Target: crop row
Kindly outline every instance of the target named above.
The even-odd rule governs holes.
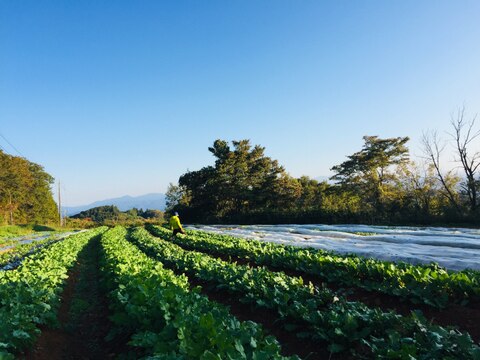
[[[207,360],[236,359],[288,359],[280,355],[280,348],[276,340],[270,336],[265,336],[261,328],[253,322],[241,322],[232,316],[225,307],[212,302],[199,293],[199,288],[191,289],[186,276],[177,276],[170,270],[164,268],[161,263],[148,257],[125,239],[126,230],[120,226],[103,233],[101,242],[103,250],[103,267],[113,314],[112,318],[117,331],[131,337],[130,345],[143,349],[141,356],[158,359],[198,359]]]
[[[1,239],[0,237],[0,248],[16,244],[19,241],[16,239],[12,239],[6,238],[8,239]]]
[[[37,237],[44,237],[44,234],[40,233],[31,233],[33,234],[20,236],[16,235],[12,235],[0,236],[0,248],[3,247],[16,244],[23,240],[29,239],[33,239]],[[54,235],[50,233],[50,236]]]
[[[0,270],[8,270],[12,269],[16,267],[21,263],[21,259],[34,253],[44,247],[52,244],[62,239],[69,235],[57,234],[53,234],[47,238],[40,240],[33,241],[28,243],[13,245],[11,249],[0,254]]]
[[[314,341],[323,340],[329,343],[329,350],[333,352],[350,351],[355,357],[420,358],[444,358],[449,357],[467,359],[480,355],[480,350],[472,341],[468,334],[464,334],[452,329],[446,329],[439,326],[427,324],[423,317],[414,313],[409,317],[403,317],[392,312],[385,313],[377,309],[371,309],[360,303],[348,302],[334,295],[331,291],[304,285],[301,278],[293,278],[281,273],[273,273],[264,268],[252,268],[223,261],[198,252],[184,250],[179,246],[152,236],[146,230],[137,228],[131,234],[131,240],[143,250],[159,259],[163,263],[204,281],[216,283],[218,287],[237,294],[242,301],[276,310],[281,318],[292,318],[310,324],[307,332],[302,334]],[[159,231],[160,236],[167,241],[171,233]]]
[[[354,286],[368,290],[380,291],[389,295],[393,295],[415,303],[422,303],[439,308],[443,308],[452,302],[464,304],[472,300],[480,300],[480,272],[468,270],[457,272],[451,272],[435,264],[427,265],[413,265],[402,262],[396,263],[360,257],[354,255],[342,256],[329,252],[317,249],[280,245],[273,243],[242,239],[226,235],[213,234],[199,231],[188,231],[188,236],[184,238],[176,238],[180,245],[186,241],[191,246],[201,250],[216,251],[220,254],[230,255],[247,259],[256,263],[275,267],[280,269],[300,271],[317,276],[328,282],[346,286]],[[159,235],[166,230],[150,225],[149,230]]]
[[[5,359],[13,358],[12,354],[32,345],[39,332],[38,325],[46,325],[51,326],[56,324],[56,315],[59,305],[63,282],[66,277],[67,272],[74,262],[78,254],[91,238],[99,234],[104,228],[100,228],[93,230],[73,235],[62,241],[57,242],[33,255],[24,259],[22,266],[15,270],[9,271],[0,271],[0,358]]]

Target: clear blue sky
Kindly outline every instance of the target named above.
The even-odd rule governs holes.
[[[419,141],[423,130],[437,129],[442,133],[449,129],[450,114],[465,104],[469,116],[480,112],[480,1],[444,1],[281,1],[46,1],[0,0],[0,132],[25,157],[40,164],[62,184],[66,205],[80,205],[111,197],[162,192],[184,172],[212,164],[214,160],[207,148],[218,138],[229,140],[249,138],[252,143],[266,147],[266,154],[279,161],[292,176],[329,176],[331,168],[362,147],[364,134],[383,137],[410,136],[410,152],[419,154]],[[19,154],[1,137],[0,145],[11,154]]]

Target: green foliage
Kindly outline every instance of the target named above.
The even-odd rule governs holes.
[[[365,143],[362,150],[352,155],[348,156],[348,160],[332,168],[335,173],[332,179],[338,181],[339,185],[355,193],[360,195],[365,206],[376,212],[380,212],[384,211],[385,207],[395,200],[397,177],[393,167],[399,165],[403,164],[408,161],[408,149],[404,144],[410,139],[407,137],[401,138],[381,139],[376,136],[364,136]]]
[[[33,225],[7,225],[5,226],[0,226],[0,238],[7,237],[17,237],[23,235],[31,234],[35,232],[36,231],[51,231],[52,229],[48,227],[44,227],[45,230],[40,230],[43,228]]]
[[[461,223],[480,224],[480,217],[466,216],[469,211],[458,211],[446,195],[444,186],[431,164],[425,167],[410,161],[407,145],[409,137],[402,137],[382,139],[376,136],[364,136],[364,145],[361,150],[349,156],[347,161],[333,167],[335,184],[320,182],[305,176],[295,179],[289,176],[279,163],[264,155],[264,148],[258,145],[251,147],[249,140],[233,141],[233,149],[225,140],[216,140],[209,150],[216,158],[215,164],[196,171],[190,171],[180,176],[178,185],[170,184],[166,195],[168,212],[178,211],[186,222],[217,223],[361,223],[404,224]],[[456,192],[449,197],[459,200],[463,196],[459,187],[460,179],[450,174],[443,177],[444,183]]]
[[[273,209],[286,206],[292,201],[296,200],[300,194],[300,187],[299,182],[289,176],[278,162],[264,155],[264,148],[257,145],[252,148],[249,140],[233,141],[233,150],[224,140],[216,140],[209,151],[216,157],[215,166],[209,166],[196,171],[189,172],[179,177],[179,188],[171,188],[169,199],[169,205],[173,205],[174,199],[182,199],[183,203],[178,200],[176,209],[184,213],[186,208],[189,218],[219,218],[236,214],[240,214],[261,209]]]
[[[107,220],[115,220],[119,218],[121,212],[117,207],[113,205],[107,206],[101,206],[93,208],[83,211],[78,214],[71,216],[71,218],[78,219],[83,219],[88,218],[97,223],[102,223]]]
[[[190,202],[190,198],[188,194],[188,190],[184,187],[183,187],[170,183],[165,194],[166,198],[166,210],[171,213],[175,207],[183,207],[187,206]]]
[[[39,248],[54,242],[56,242],[61,235],[55,234],[44,239],[32,241],[33,242],[23,244],[19,244],[17,239],[10,242],[6,242],[0,243],[0,247],[8,245],[12,246],[12,248],[4,252],[0,252],[0,267],[19,261],[25,256],[29,254]]]
[[[280,245],[274,243],[253,241],[230,236],[189,230],[188,236],[175,238],[174,242],[182,246],[219,255],[229,255],[250,260],[260,265],[268,265],[279,269],[299,271],[314,275],[322,278],[329,282],[349,286],[354,286],[370,290],[378,291],[416,303],[422,303],[439,308],[443,308],[454,303],[461,304],[480,301],[480,271],[465,270],[458,272],[449,271],[433,263],[429,265],[413,265],[401,262],[397,263],[361,257],[354,255],[343,256],[323,250]],[[148,226],[149,231],[159,236],[164,234],[163,229],[155,226]]]
[[[401,352],[407,358],[436,359],[444,358],[459,359],[476,359],[480,351],[468,335],[430,324],[418,314],[404,317],[392,312],[383,312],[378,309],[371,309],[360,303],[348,301],[325,288],[320,289],[304,284],[301,278],[290,277],[281,272],[273,272],[261,267],[253,268],[223,261],[199,252],[187,251],[165,240],[170,239],[170,232],[161,228],[156,228],[163,239],[151,237],[144,229],[136,229],[132,234],[132,240],[145,251],[158,259],[163,263],[196,278],[216,286],[238,296],[240,301],[261,307],[266,307],[277,311],[280,318],[297,320],[308,325],[308,330],[301,335],[310,339],[327,341],[331,352],[349,352],[357,358],[383,358],[392,350]],[[369,353],[365,353],[365,348],[369,348]]]
[[[0,150],[0,224],[36,223],[37,224],[56,222],[58,211],[57,206],[53,199],[51,188],[54,179],[48,174],[44,170],[40,165],[33,163],[24,158],[9,155]]]
[[[7,356],[7,354],[24,350],[33,344],[36,337],[40,332],[38,326],[54,326],[57,322],[56,315],[60,302],[59,296],[68,270],[74,262],[78,253],[92,237],[104,230],[100,229],[73,235],[64,240],[47,247],[38,253],[26,258],[18,269],[10,271],[0,271],[0,357]]]
[[[150,259],[137,248],[125,240],[126,232],[124,228],[117,227],[104,234],[102,238],[102,245],[104,250],[103,265],[105,272],[105,281],[109,289],[113,314],[112,318],[118,332],[131,335],[130,345],[144,350],[144,355],[152,359],[299,359],[296,357],[284,357],[280,355],[280,348],[276,340],[270,336],[266,336],[258,325],[250,321],[241,322],[232,316],[225,307],[209,301],[207,297],[200,295],[198,289],[191,290],[186,276],[177,276],[170,270],[165,269],[162,264]]]
[[[152,222],[159,223],[163,222],[163,211],[149,209],[145,210],[135,208],[122,212],[115,205],[110,205],[108,206],[103,206],[97,207],[84,211],[70,217],[70,219],[87,221],[82,225],[85,227],[89,227],[89,223],[109,225],[125,224],[132,225],[139,225],[147,221]],[[77,225],[81,225],[81,223]]]

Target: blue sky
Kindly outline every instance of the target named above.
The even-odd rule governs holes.
[[[28,1],[0,0],[0,132],[25,157],[44,166],[46,171],[61,181],[66,205],[81,205],[106,198],[166,191],[167,186],[188,170],[196,170],[215,161],[207,149],[218,138],[230,141],[248,138],[253,143],[266,147],[266,154],[279,161],[292,176],[329,176],[331,168],[362,147],[364,134],[385,137],[409,136],[411,153],[420,154],[419,141],[424,130],[436,129],[442,134],[449,129],[450,115],[465,104],[468,117],[480,112],[480,1],[468,1],[131,1]],[[19,154],[0,137],[0,145],[11,154]]]

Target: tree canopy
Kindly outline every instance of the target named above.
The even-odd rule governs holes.
[[[348,160],[339,165],[334,166],[331,170],[336,173],[331,179],[339,182],[339,184],[348,189],[361,196],[364,201],[366,206],[371,206],[374,210],[379,211],[383,210],[385,206],[395,195],[395,189],[398,183],[397,171],[396,167],[407,163],[409,159],[409,151],[405,144],[410,139],[407,137],[402,137],[382,139],[375,136],[364,136],[364,145],[361,151],[357,152],[352,155],[348,156]]]
[[[160,210],[146,209],[146,210],[134,208],[123,212],[119,210],[117,206],[113,205],[102,206],[96,207],[83,211],[78,214],[71,216],[70,219],[81,219],[100,224],[112,225],[119,224],[134,224],[141,223],[145,221],[155,222],[159,222],[163,221],[163,212],[159,211]]]
[[[0,150],[0,223],[20,224],[25,223],[34,223],[36,224],[54,222],[58,217],[58,210],[52,194],[51,187],[54,180],[53,177],[44,171],[43,167],[24,158],[9,155]]]
[[[290,201],[295,201],[300,194],[301,187],[297,180],[288,175],[283,167],[279,165],[278,161],[264,155],[265,148],[258,145],[252,146],[249,140],[232,141],[232,149],[225,140],[217,140],[208,149],[215,157],[215,166],[208,166],[196,171],[191,171],[184,174],[179,178],[179,188],[170,188],[167,194],[167,201],[179,198],[188,199],[186,205],[191,216],[195,218],[207,216],[213,218],[227,217],[236,214],[241,214],[260,210],[273,209],[286,206]],[[179,189],[183,190],[183,195],[178,193]]]
[[[412,161],[409,156],[408,137],[382,138],[375,136],[363,136],[364,144],[360,150],[348,156],[346,161],[332,167],[333,175],[330,182],[317,180],[304,176],[297,179],[291,177],[277,161],[265,155],[265,148],[258,145],[252,146],[249,140],[231,141],[217,140],[208,149],[215,158],[214,164],[181,175],[177,185],[170,184],[167,194],[167,211],[180,211],[183,220],[189,222],[232,223],[311,223],[360,222],[364,223],[425,224],[438,222],[479,224],[479,219],[477,215],[479,199],[478,154],[467,157],[466,147],[477,134],[471,131],[473,121],[467,128],[461,121],[453,124],[456,131],[457,149],[467,176],[465,181],[450,173],[443,174],[438,163],[438,144],[425,142],[430,145],[426,163]]]

